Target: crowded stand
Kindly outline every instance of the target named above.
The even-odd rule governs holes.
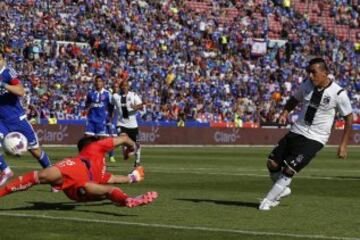
[[[7,58],[8,64],[16,69],[27,91],[24,103],[28,110],[29,119],[38,124],[41,119],[82,120],[86,117],[85,98],[93,83],[94,77],[100,75],[105,80],[107,88],[111,89],[114,82],[129,81],[132,90],[141,96],[147,107],[138,116],[142,122],[186,122],[206,123],[215,126],[256,127],[275,123],[284,105],[299,84],[307,78],[306,67],[310,58],[316,56],[326,59],[331,73],[329,77],[346,89],[351,100],[354,111],[354,122],[360,124],[360,11],[358,1],[248,0],[159,1],[101,0],[97,1],[89,0],[68,1],[6,0],[0,2],[0,42]],[[289,122],[294,122],[298,116],[296,112],[289,117]]]

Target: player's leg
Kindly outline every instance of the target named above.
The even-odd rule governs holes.
[[[33,157],[37,159],[40,164],[43,168],[47,168],[51,166],[51,163],[48,156],[44,150],[43,150],[39,147],[31,149],[29,149],[29,150]]]
[[[284,172],[280,174],[276,182],[275,182],[270,190],[265,197],[261,202],[259,206],[260,211],[261,210],[270,210],[271,206],[272,207],[278,206],[281,195],[288,188],[292,180],[292,178],[295,173],[292,169],[286,167],[285,169],[284,167]]]
[[[106,129],[108,136],[113,137],[117,137],[116,130],[112,123],[108,123],[107,125],[106,123]],[[115,150],[112,150],[108,152],[109,160],[109,161],[113,163],[116,162],[115,154]]]
[[[268,157],[267,166],[267,170],[268,168],[270,178],[273,183],[275,183],[279,177],[281,173],[284,158],[285,159],[286,158],[288,142],[290,137],[291,133],[288,133],[280,140],[276,146],[269,155]]]
[[[300,135],[297,135],[290,139],[288,147],[290,153],[284,161],[285,166],[283,169],[281,174],[260,205],[259,210],[269,210],[274,204],[277,205],[282,197],[288,196],[291,192],[290,186],[293,176],[304,168],[314,157],[318,151],[320,151],[323,146],[322,144],[316,141],[308,139]]]
[[[95,136],[96,135],[95,133],[95,129],[96,125],[95,127],[96,124],[90,121],[87,121],[86,123],[84,135],[87,137]]]
[[[112,150],[108,152],[109,160],[110,162],[115,163],[116,161],[115,155],[115,151],[113,150]]]
[[[285,159],[290,147],[289,143],[291,136],[292,138],[292,134],[293,133],[289,132],[280,140],[276,146],[269,155],[268,157],[267,166],[269,172],[270,178],[273,184],[271,189],[264,199],[260,202],[259,209],[262,210],[269,210],[271,206],[272,207],[278,205],[279,203],[277,198],[273,198],[269,199],[268,197],[274,195],[272,194],[276,194],[277,190],[278,189],[276,184],[279,179],[282,178],[282,172],[284,159]]]
[[[137,147],[135,153],[135,160],[134,167],[136,167],[140,166],[141,162],[141,148],[139,136],[139,131],[137,127],[135,130],[134,128],[134,136],[135,134],[133,141],[135,141]]]
[[[107,137],[111,136],[110,131],[110,130],[107,125],[108,124],[100,123],[95,123],[95,132],[94,130],[95,135],[101,139],[103,139]],[[112,150],[108,152],[109,160],[112,162],[116,162],[114,155],[114,151]]]
[[[121,146],[121,151],[123,155],[124,160],[128,160],[129,158],[129,152],[126,146]],[[126,128],[122,127],[118,126],[120,127],[117,127],[117,129],[119,137],[123,136],[127,136],[129,135],[125,132],[126,130]]]
[[[124,161],[125,160],[128,160],[130,155],[128,154],[130,154],[129,149],[127,146],[122,145],[121,148],[123,156]],[[127,134],[126,129],[127,128],[121,127],[117,129],[122,129],[118,132],[120,132],[119,134],[120,138],[122,136],[128,136],[128,132]]]
[[[289,141],[291,146],[290,150],[291,154],[290,153],[284,162],[285,166],[283,169],[282,173],[276,183],[279,187],[280,185],[283,190],[279,193],[274,195],[276,195],[274,199],[278,201],[282,198],[287,196],[291,194],[291,190],[289,186],[290,186],[291,180],[294,175],[299,172],[306,166],[307,166],[317,153],[319,151],[323,148],[323,144],[319,142],[312,140],[300,135],[294,137]]]
[[[60,171],[55,167],[50,167],[45,169],[38,171],[40,172],[36,171],[29,172],[23,175],[18,177],[14,180],[7,184],[4,188],[0,189],[0,197],[10,194],[14,192],[27,190],[28,189],[35,185],[40,184],[48,184],[57,185],[62,183],[62,175]]]
[[[13,177],[13,173],[10,168],[7,164],[4,157],[2,153],[0,153],[0,186],[4,185],[9,178]],[[4,138],[8,132],[8,130],[6,126],[0,121],[0,145],[1,145]]]
[[[4,185],[9,178],[13,177],[13,173],[10,168],[5,161],[3,154],[0,153],[0,172],[1,170],[0,177],[0,186]]]
[[[121,131],[122,133],[126,133],[132,141],[133,140],[136,144],[136,148],[134,149],[130,149],[126,148],[124,152],[123,150],[124,158],[126,161],[131,155],[135,155],[135,158],[134,167],[140,166],[141,156],[141,150],[139,138],[139,133],[138,128],[127,128],[121,127]],[[135,151],[132,151],[133,150]]]
[[[38,161],[43,168],[47,168],[47,167],[51,166],[51,164],[48,156],[45,151],[44,151],[40,148],[38,139],[36,134],[31,124],[25,119],[20,121],[18,127],[17,125],[17,129],[14,129],[24,134],[28,141],[28,148],[30,152]]]
[[[142,195],[133,198],[124,193],[120,188],[114,187],[109,185],[105,185],[93,183],[86,183],[84,187],[85,192],[86,196],[89,200],[100,200],[106,198],[111,200],[115,205],[122,206],[126,206],[131,208],[134,207],[148,204],[154,201],[159,195],[155,192],[148,192]]]

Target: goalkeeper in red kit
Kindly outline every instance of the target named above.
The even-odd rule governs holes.
[[[155,200],[158,196],[157,192],[148,192],[142,195],[135,197],[130,197],[124,193],[121,189],[109,184],[124,183],[135,183],[143,180],[144,176],[144,172],[142,167],[137,167],[128,176],[114,175],[106,171],[105,158],[106,153],[118,146],[121,145],[136,149],[136,145],[126,134],[121,136],[99,140],[95,137],[85,137],[78,141],[78,146],[79,154],[75,157],[65,159],[48,168],[38,171],[33,171],[19,177],[8,184],[0,190],[0,197],[10,194],[14,192],[26,190],[35,185],[40,184],[49,184],[56,189],[64,191],[68,198],[79,202],[94,201],[108,199],[118,206],[126,206],[130,208],[150,203]]]

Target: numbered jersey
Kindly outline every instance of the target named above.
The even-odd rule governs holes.
[[[343,117],[352,113],[352,109],[350,101],[345,90],[343,90],[336,82],[331,82],[329,86],[320,90],[313,86],[311,81],[308,80],[303,82],[294,96],[299,102],[302,102],[302,108],[301,113],[298,119],[292,127],[291,132],[293,132],[304,136],[309,139],[315,140],[325,145],[328,140],[335,117],[337,109]]]
[[[118,115],[117,127],[118,126],[128,128],[136,128],[139,126],[138,125],[136,117],[136,110],[133,109],[132,106],[142,104],[142,102],[139,96],[133,92],[130,91],[125,95],[118,94],[116,93],[113,95],[112,102]]]
[[[89,121],[97,123],[101,123],[105,124],[108,117],[108,113],[109,105],[111,100],[111,96],[110,92],[104,89],[103,88],[100,92],[95,90],[93,90],[87,94],[86,105],[90,107],[89,109],[88,116],[87,115],[88,121]]]
[[[4,89],[0,89],[0,120],[10,120],[25,115],[25,112],[21,104],[20,98]],[[9,67],[5,67],[0,70],[0,81],[10,85],[15,85],[20,84],[20,80],[17,77],[15,70]]]

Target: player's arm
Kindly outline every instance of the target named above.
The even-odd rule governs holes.
[[[136,145],[134,141],[129,138],[127,134],[123,134],[117,137],[109,137],[96,141],[96,145],[95,143],[93,147],[94,147],[93,151],[98,151],[104,153],[108,152],[121,145],[124,146],[126,146],[132,149],[136,149]]]
[[[353,116],[352,113],[345,116],[344,115],[345,123],[344,129],[342,137],[341,142],[338,149],[337,156],[340,158],[346,158],[347,154],[347,147],[349,138],[351,133],[353,120]]]
[[[85,106],[84,110],[87,111],[89,111],[89,109],[91,105],[91,97],[90,93],[88,93],[85,101]]]
[[[109,96],[107,107],[107,112],[108,114],[106,122],[107,120],[107,124],[110,124],[111,125],[114,114],[114,110],[113,99],[114,98],[110,93]]]
[[[10,84],[8,84],[4,82],[0,82],[0,88],[6,89],[9,92],[17,96],[22,97],[25,95],[25,90],[24,88],[18,79],[14,79],[12,80],[11,80]]]
[[[108,110],[108,116],[107,123],[111,123],[114,116],[114,105],[112,105],[111,102],[108,106],[107,112]]]
[[[279,120],[278,120],[280,124],[286,124],[287,118],[289,113],[298,105],[299,101],[294,97],[290,97],[290,98],[285,105],[283,110],[279,117]]]
[[[142,103],[140,104],[130,106],[136,111],[140,110],[144,110],[143,109],[144,104]]]
[[[120,146],[120,145],[129,147],[134,148],[135,148],[135,142],[128,137],[128,135],[124,134],[119,135],[121,136],[115,137],[114,136],[113,140],[114,147]]]
[[[134,111],[143,110],[144,104],[141,100],[139,96],[137,95],[135,95],[134,104],[133,104],[130,106]]]
[[[340,158],[346,158],[347,154],[347,146],[349,137],[351,133],[352,126],[353,120],[353,116],[352,114],[353,112],[350,100],[346,92],[347,91],[342,90],[338,92],[338,96],[337,109],[338,109],[341,116],[344,116],[345,122],[344,130],[340,145],[337,152],[337,156]]]
[[[120,175],[111,175],[111,176],[107,182],[105,183],[110,184],[120,184],[131,183],[131,181],[129,177],[130,176]]]
[[[294,110],[298,103],[304,99],[304,95],[305,89],[308,83],[308,81],[303,81],[297,90],[294,94],[294,95],[290,97],[290,98],[285,105],[283,110],[279,117],[278,122],[281,124],[286,124],[288,116],[289,113]]]

